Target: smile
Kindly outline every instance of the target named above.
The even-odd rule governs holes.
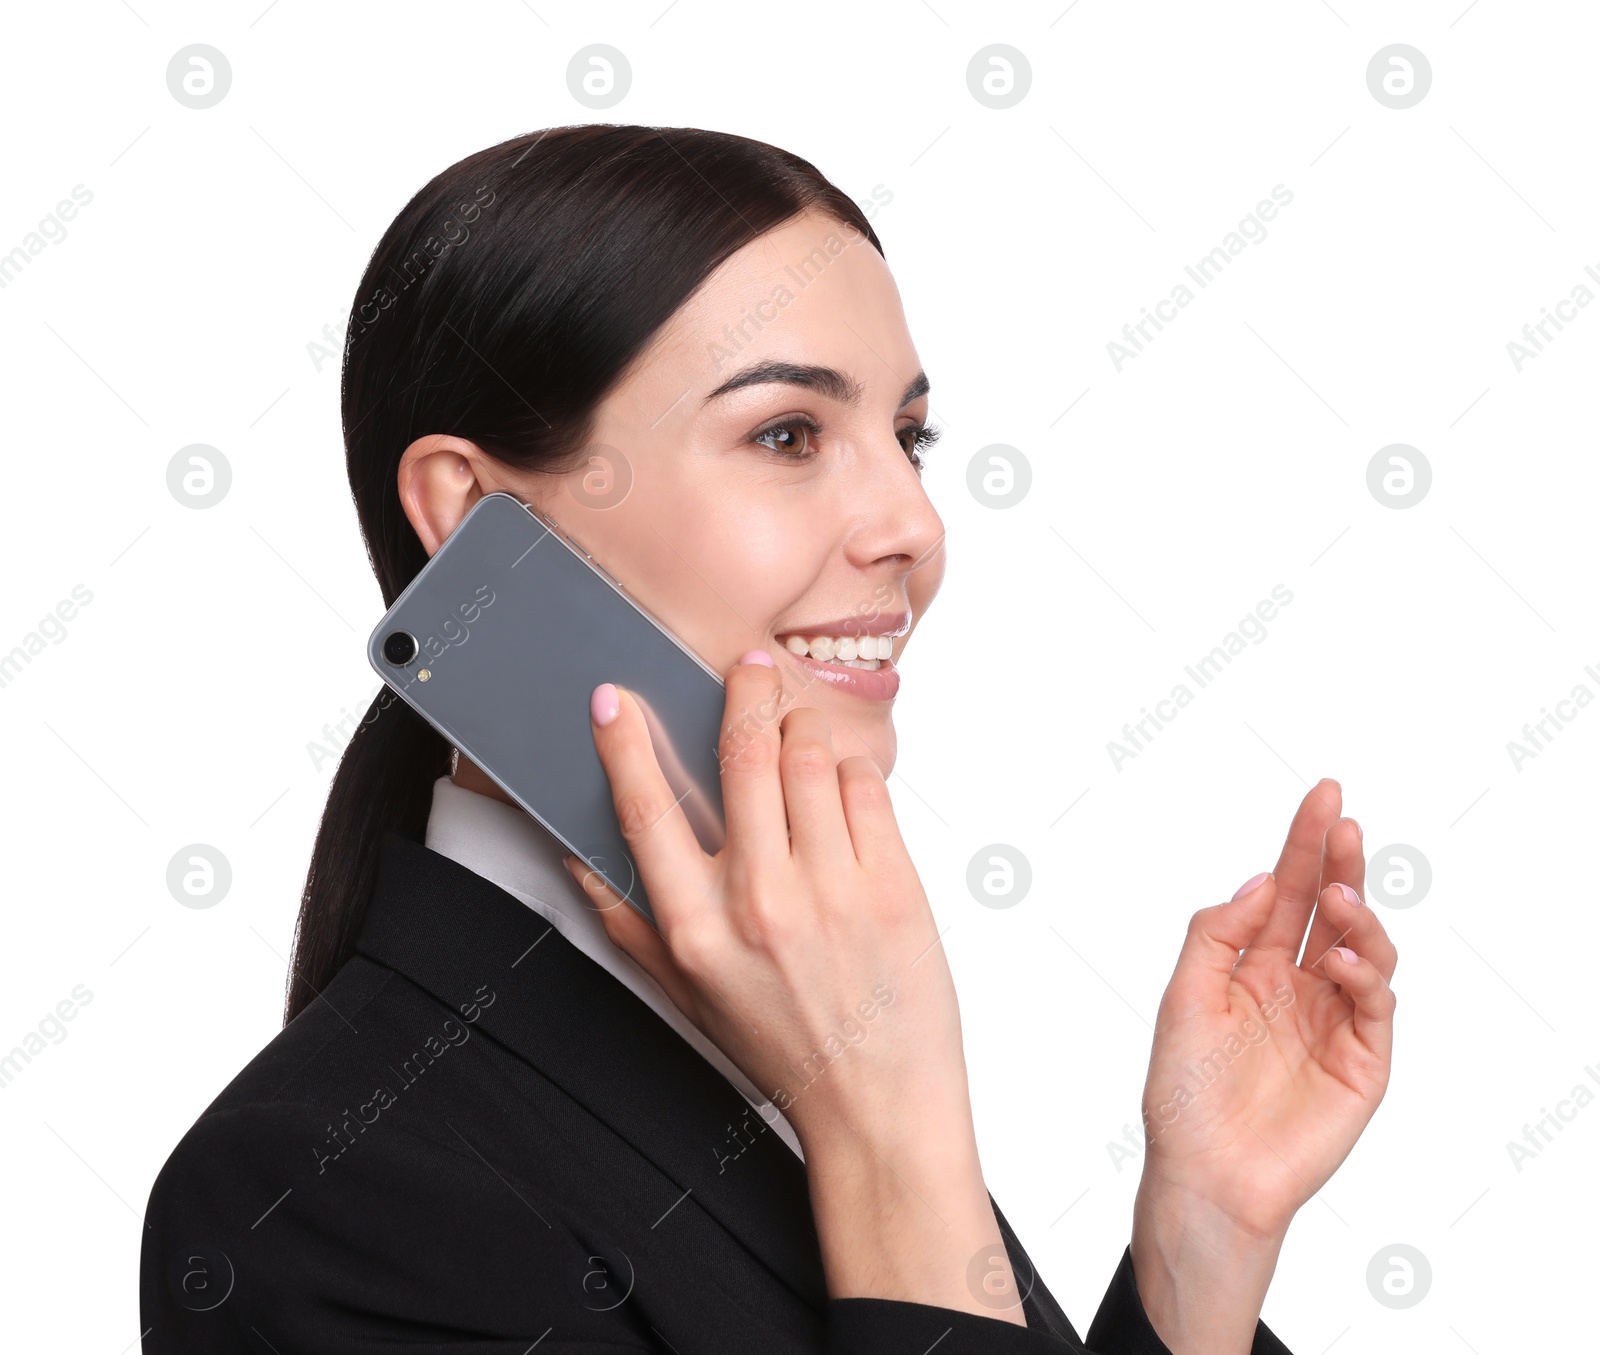
[[[832,690],[870,701],[892,701],[899,690],[901,674],[893,659],[895,642],[909,634],[912,619],[908,611],[890,615],[876,612],[871,615],[858,615],[777,631],[773,638],[787,657],[808,675],[808,680],[821,680]]]
[[[872,672],[879,668],[882,661],[891,658],[893,650],[893,636],[885,634],[857,636],[788,636],[784,642],[787,650],[798,657],[809,657],[820,662],[831,662]]]

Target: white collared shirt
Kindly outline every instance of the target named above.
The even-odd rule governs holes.
[[[803,1161],[803,1153],[794,1131],[780,1110],[674,1005],[660,984],[610,940],[598,915],[562,863],[568,850],[544,827],[518,807],[456,785],[448,775],[435,781],[425,840],[426,847],[445,856],[507,891],[554,926],[565,939],[627,987],[688,1043],[742,1095]]]

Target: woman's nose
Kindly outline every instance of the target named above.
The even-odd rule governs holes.
[[[898,439],[890,438],[886,452],[875,448],[872,456],[864,459],[872,469],[852,486],[853,493],[861,496],[854,507],[860,525],[849,543],[854,563],[864,566],[895,558],[906,572],[928,566],[942,556],[945,534],[944,524]]]

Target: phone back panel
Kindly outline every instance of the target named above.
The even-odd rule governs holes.
[[[590,727],[589,700],[594,687],[608,680],[631,690],[644,706],[658,760],[703,849],[715,854],[725,839],[717,743],[725,702],[723,682],[595,569],[584,555],[508,494],[491,494],[479,501],[387,613],[368,641],[368,661],[397,694],[653,923],[649,901],[618,827],[608,780],[596,753]],[[398,666],[384,656],[384,640],[397,630],[411,634],[419,647],[412,661]]]

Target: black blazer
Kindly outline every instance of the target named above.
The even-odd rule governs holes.
[[[1024,1304],[1027,1327],[925,1304],[827,1296],[803,1165],[720,1074],[636,997],[511,894],[414,841],[393,833],[385,842],[376,894],[353,957],[317,1001],[280,1032],[212,1103],[171,1154],[150,1192],[141,1260],[141,1327],[146,1355],[186,1352],[371,1355],[603,1355],[650,1351],[665,1355],[937,1354],[1066,1355],[1087,1349],[1042,1282],[1034,1279]],[[1087,1348],[1102,1355],[1170,1355],[1143,1314],[1126,1248],[1088,1335]],[[1033,1272],[1025,1252],[997,1207],[996,1219],[1020,1286]],[[1258,1324],[1253,1355],[1289,1355],[1265,1324]]]

